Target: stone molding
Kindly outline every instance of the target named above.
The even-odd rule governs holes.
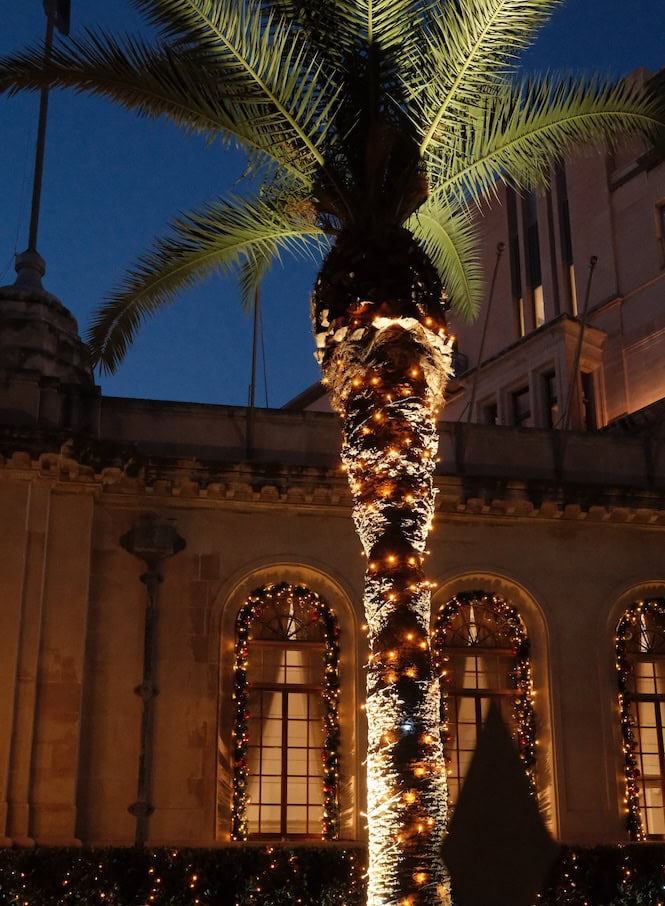
[[[311,508],[350,510],[351,503],[345,477],[340,469],[312,469],[284,466],[267,469],[240,463],[216,469],[197,464],[172,463],[160,466],[147,462],[143,475],[129,476],[120,467],[107,467],[98,472],[68,455],[47,452],[33,458],[28,451],[17,451],[8,458],[0,457],[0,480],[50,481],[62,491],[99,493],[107,499],[137,497],[184,503],[249,503],[262,507],[275,505]],[[638,488],[615,488],[605,484],[507,481],[489,476],[476,477],[443,475],[436,478],[437,490],[436,511],[438,518],[449,519],[458,516],[495,518],[521,518],[655,526],[665,525],[665,492]]]

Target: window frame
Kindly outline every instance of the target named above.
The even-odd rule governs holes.
[[[234,689],[233,766],[231,834],[233,840],[262,839],[335,839],[339,837],[340,815],[339,799],[340,733],[338,710],[339,686],[339,627],[335,614],[317,594],[305,586],[284,583],[267,585],[252,593],[238,612],[235,625]],[[285,695],[313,691],[322,696],[324,707],[321,719],[322,739],[321,753],[322,769],[320,776],[322,796],[320,833],[289,832],[287,823],[288,797],[284,794],[288,776],[284,771],[289,750],[283,739],[285,728],[283,713]],[[267,833],[251,829],[248,817],[248,791],[250,776],[249,754],[250,750],[249,725],[251,718],[249,707],[251,693],[258,691],[281,692],[282,718],[280,831]],[[311,651],[315,647],[321,650],[321,682],[289,683],[285,665],[285,682],[253,682],[249,674],[252,651],[260,650],[261,646],[276,648],[285,652],[306,647]],[[299,603],[310,609],[312,621],[320,624],[320,640],[299,640],[287,634],[274,638],[253,639],[251,633],[267,607],[276,608],[287,603],[290,598],[297,598]],[[255,748],[263,752],[261,742]]]
[[[618,699],[624,764],[626,815],[626,822],[631,839],[637,842],[647,840],[665,840],[665,717],[665,679],[661,692],[647,693],[631,689],[635,674],[635,663],[665,662],[665,598],[654,598],[636,602],[627,609],[618,622],[616,634],[616,666],[619,692]],[[644,776],[642,770],[644,753],[640,736],[640,708],[632,706],[642,704],[661,705],[654,710],[659,714],[654,727],[657,731],[657,745],[660,774]],[[661,650],[633,651],[634,629],[646,617],[656,618],[660,622]],[[650,807],[647,803],[646,780],[651,782],[660,780],[662,807],[661,824],[664,828],[662,832],[650,833]],[[644,637],[640,628],[640,638]]]
[[[484,689],[467,689],[457,699],[479,700],[476,706],[476,735],[479,730],[478,713],[483,697],[500,705],[501,700],[509,696],[513,699],[512,725],[510,729],[517,744],[518,752],[526,773],[532,795],[537,796],[536,777],[536,721],[533,684],[531,670],[531,647],[527,631],[517,609],[499,596],[482,591],[459,592],[440,607],[433,626],[432,647],[434,662],[441,681],[441,721],[443,742],[447,766],[452,762],[449,697],[455,692],[449,668],[451,650],[462,652],[471,651],[497,655],[513,662],[510,672],[512,688]],[[499,626],[509,646],[470,644],[466,646],[446,646],[446,633],[450,631],[462,609],[471,606],[484,608]],[[460,787],[464,776],[455,776]]]

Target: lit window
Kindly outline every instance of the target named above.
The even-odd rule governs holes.
[[[534,312],[535,326],[538,327],[545,323],[545,318],[544,297],[542,283],[533,288]]]
[[[452,805],[457,800],[461,785],[475,751],[479,732],[492,702],[496,703],[507,725],[512,731],[532,789],[535,795],[535,723],[528,637],[517,610],[499,597],[481,592],[472,592],[458,595],[439,609],[433,635],[433,651],[442,679],[442,731],[447,764],[449,793]]]
[[[526,334],[524,303],[522,288],[521,263],[516,196],[514,189],[507,188],[507,204],[508,238],[510,261],[511,289],[518,337],[522,337]]]
[[[339,727],[337,717],[338,677],[338,627],[333,613],[317,595],[305,587],[282,584],[258,589],[239,612],[236,624],[236,653],[234,690],[236,709],[234,736],[233,839],[297,837],[336,838],[338,830],[338,804],[337,800]]]
[[[537,328],[545,322],[544,300],[542,282],[542,273],[537,212],[537,196],[531,191],[526,197],[525,204],[526,238],[526,246],[529,284],[532,294],[533,313],[534,325]]]
[[[617,628],[617,666],[619,681],[619,699],[625,763],[629,831],[633,839],[665,839],[665,598],[635,603],[624,615]]]

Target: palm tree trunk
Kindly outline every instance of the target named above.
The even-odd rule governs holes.
[[[441,845],[446,822],[447,788],[440,732],[439,685],[430,654],[430,585],[423,572],[426,543],[433,515],[435,491],[433,481],[438,443],[436,416],[449,368],[450,350],[444,331],[434,326],[431,318],[375,317],[358,327],[329,334],[324,362],[324,378],[333,388],[333,402],[345,421],[342,457],[352,491],[354,521],[368,560],[364,598],[369,640],[369,662],[367,667],[369,888],[368,906],[438,906],[449,901],[447,877],[441,858]]]

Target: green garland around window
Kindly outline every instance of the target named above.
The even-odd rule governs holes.
[[[637,626],[637,633],[641,631],[640,623],[644,616],[653,615],[665,619],[665,601],[660,599],[635,602],[625,613],[618,624],[615,641],[616,649],[616,663],[619,691],[619,705],[626,788],[626,821],[631,840],[639,842],[645,840],[645,833],[641,815],[639,789],[640,772],[637,755],[639,741],[634,731],[635,720],[631,712],[629,687],[633,669],[627,644],[633,639]]]
[[[445,633],[464,605],[477,604],[489,609],[505,627],[505,632],[513,647],[514,661],[511,677],[517,694],[514,701],[513,720],[517,735],[518,750],[528,779],[532,794],[536,796],[536,728],[530,660],[530,643],[517,609],[498,596],[480,591],[459,593],[439,609],[435,623],[433,637],[434,641],[433,650],[436,665],[442,676],[445,670],[446,653],[445,648]],[[447,726],[448,717],[447,694],[442,694],[442,725]],[[450,739],[444,732],[444,750]],[[445,679],[449,682],[451,677],[447,673]]]
[[[339,837],[339,760],[340,736],[338,710],[339,690],[339,627],[334,613],[317,594],[304,586],[282,583],[263,587],[249,597],[237,615],[234,672],[234,696],[235,704],[232,821],[232,839],[245,841],[248,836],[247,805],[247,791],[249,775],[248,754],[249,737],[248,732],[248,686],[247,673],[250,628],[254,620],[260,617],[266,607],[277,605],[281,602],[293,597],[310,609],[312,621],[320,623],[325,644],[323,696],[324,706],[324,735],[322,752],[323,772],[323,805],[322,838],[330,841]]]

